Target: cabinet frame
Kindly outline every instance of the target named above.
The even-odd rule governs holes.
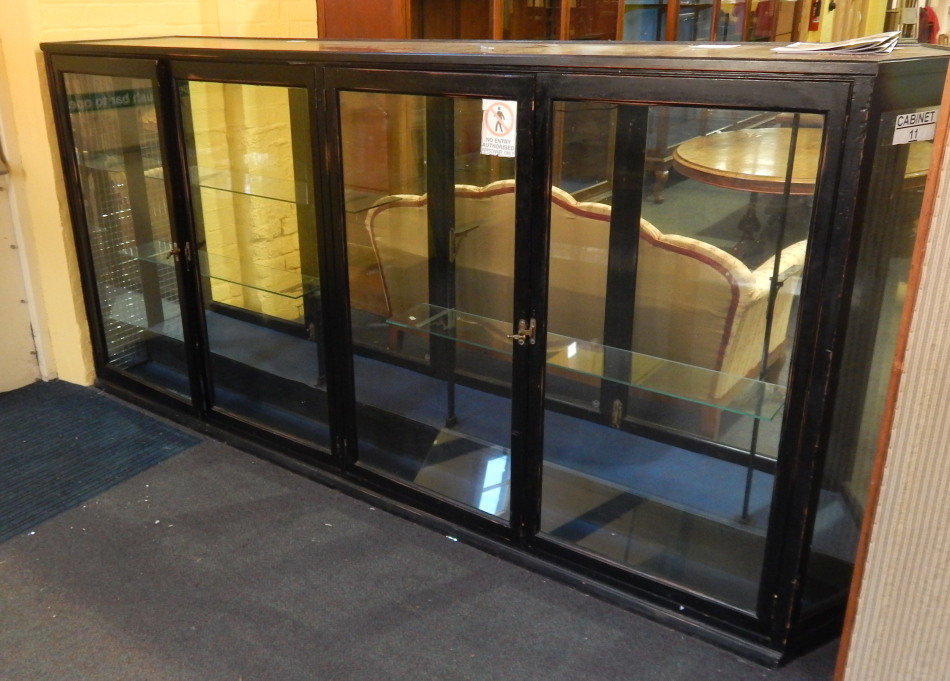
[[[574,48],[548,48],[549,55],[500,46],[481,53],[451,43],[395,45],[305,43],[162,39],[44,45],[82,280],[100,384],[167,410],[178,418],[246,439],[261,451],[318,479],[329,480],[430,525],[460,529],[468,541],[709,639],[771,665],[833,635],[842,617],[845,593],[821,607],[803,609],[802,594],[826,448],[834,425],[834,405],[859,248],[867,209],[879,113],[889,108],[936,105],[946,59],[929,59],[931,76],[917,74],[914,56],[893,61],[782,60],[761,52],[745,59],[715,63],[684,48],[626,49],[590,56]],[[798,340],[791,367],[783,432],[756,611],[752,614],[539,538],[545,341],[548,270],[546,259],[552,161],[547,150],[553,137],[553,100],[678,104],[823,114],[824,141],[799,312]],[[180,79],[295,87],[306,91],[311,147],[307,152],[315,204],[311,219],[318,254],[330,438],[314,447],[215,413],[212,403],[206,332],[202,319],[198,268],[183,262],[178,271],[192,405],[142,385],[108,366],[79,174],[70,129],[63,74],[72,72],[149,78],[153,84],[165,170],[164,180],[172,231],[181,244],[195,245],[183,118],[175,84]],[[510,524],[491,522],[437,499],[358,468],[349,316],[338,89],[413,94],[511,97],[529,114],[519,118],[515,317],[538,319],[539,350],[513,349],[513,500]]]

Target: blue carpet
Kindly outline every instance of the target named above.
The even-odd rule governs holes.
[[[7,540],[143,471],[161,461],[199,443],[198,439],[112,400],[95,390],[57,381],[35,384],[0,395],[0,542]]]
[[[744,466],[603,426],[548,411],[545,416],[545,456],[547,460],[602,480],[609,481],[644,499],[664,502],[701,516],[715,518],[725,522],[735,522],[741,516],[747,470]],[[771,474],[757,471],[753,474],[750,492],[750,518],[742,522],[743,527],[764,530],[767,524],[774,478]]]
[[[733,523],[741,516],[745,491],[746,467],[591,422],[546,410],[544,460],[608,482],[644,499],[661,501],[699,515]],[[355,363],[357,385],[364,389],[358,393],[358,401],[398,414],[439,431],[444,423],[446,408],[444,383],[435,378],[373,360],[361,358]],[[458,424],[453,430],[477,440],[507,447],[510,441],[510,403],[507,399],[458,385],[456,392]],[[758,471],[753,474],[750,501],[750,518],[742,523],[743,527],[763,530],[767,526],[774,476]]]

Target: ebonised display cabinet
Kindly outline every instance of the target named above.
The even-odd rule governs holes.
[[[757,43],[722,48],[668,43],[362,42],[169,37],[43,44],[99,384],[481,547],[772,665],[838,634],[848,593],[947,64],[947,51],[909,45],[886,55],[786,54]]]

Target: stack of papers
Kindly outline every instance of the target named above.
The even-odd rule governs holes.
[[[868,36],[835,42],[820,43],[798,42],[783,46],[772,48],[774,52],[791,53],[805,53],[816,52],[825,53],[829,52],[851,54],[879,54],[891,52],[897,44],[901,31],[893,31]]]

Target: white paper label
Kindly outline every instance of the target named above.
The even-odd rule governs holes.
[[[892,145],[897,145],[920,141],[933,140],[935,136],[938,108],[925,111],[897,115]]]
[[[481,142],[481,154],[503,157],[515,157],[517,118],[517,103],[513,101],[482,99],[483,116]]]

